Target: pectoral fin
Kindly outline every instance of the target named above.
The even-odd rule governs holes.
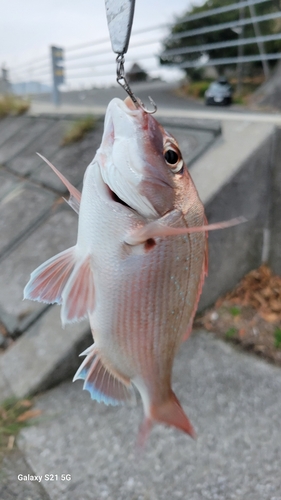
[[[173,227],[162,224],[161,221],[155,221],[151,222],[144,226],[135,230],[126,236],[125,243],[132,245],[137,245],[143,243],[145,243],[148,239],[152,239],[156,237],[161,237],[174,236],[195,233],[200,232],[204,232],[231,227],[247,221],[244,217],[238,217],[233,219],[212,224],[200,226],[181,228]]]
[[[134,392],[130,380],[119,373],[109,366],[107,366],[105,361],[101,357],[94,344],[81,355],[87,355],[84,361],[79,368],[74,377],[73,381],[80,379],[85,380],[83,389],[90,392],[91,398],[99,402],[103,402],[107,405],[112,405],[114,406],[123,404],[134,399]]]

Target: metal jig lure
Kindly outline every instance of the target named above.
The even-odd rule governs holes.
[[[124,67],[125,60],[124,55],[127,51],[129,43],[133,20],[135,0],[105,0],[107,20],[112,47],[113,52],[117,53],[116,64],[117,62],[116,75],[116,79],[119,85],[125,90],[132,100],[137,108],[141,108],[145,113],[152,114],[157,111],[157,107],[153,99],[149,96],[150,103],[152,104],[153,108],[152,110],[148,110],[144,105],[140,99],[135,96],[126,78]]]

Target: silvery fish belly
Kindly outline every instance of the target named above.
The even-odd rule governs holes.
[[[95,400],[114,405],[126,403],[134,398],[134,387],[139,391],[143,402],[145,418],[140,431],[140,442],[144,442],[153,423],[157,421],[176,427],[193,436],[194,431],[171,387],[172,369],[175,355],[182,341],[189,336],[207,268],[207,237],[203,207],[181,155],[177,141],[150,115],[139,109],[127,98],[124,102],[115,98],[108,105],[101,145],[85,174],[82,195],[46,160],[70,191],[69,203],[79,214],[77,244],[50,259],[33,272],[24,292],[24,298],[51,303],[60,303],[62,324],[89,317],[94,343],[84,352],[85,358],[74,379],[84,379],[84,386]]]

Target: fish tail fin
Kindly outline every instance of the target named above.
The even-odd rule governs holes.
[[[193,438],[195,438],[195,432],[193,427],[191,423],[185,413],[180,403],[175,394],[171,390],[171,394],[170,398],[160,405],[152,405],[150,410],[151,418],[156,421],[162,423],[173,426],[182,431],[188,434]]]
[[[137,448],[142,450],[147,440],[154,422],[162,423],[176,428],[190,435],[194,440],[196,437],[195,430],[185,413],[175,394],[171,391],[170,398],[160,405],[152,404],[150,407],[149,414],[145,416],[145,418],[140,427],[137,442]]]
[[[105,361],[101,358],[100,354],[94,344],[80,355],[86,355],[86,357],[74,376],[73,381],[80,379],[84,380],[84,384],[83,389],[89,391],[91,398],[99,402],[103,402],[107,405],[113,405],[113,406],[125,404],[127,402],[134,400],[134,392],[130,380],[107,365]]]
[[[144,448],[145,445],[147,441],[153,424],[153,419],[148,416],[147,415],[140,426],[136,444],[137,448],[137,450],[141,452]]]
[[[37,301],[51,304],[55,303],[62,304],[61,318],[63,324],[70,322],[78,321],[84,318],[88,312],[92,312],[94,308],[94,281],[90,264],[90,255],[82,259],[77,256],[76,247],[74,246],[58,254],[45,262],[32,272],[30,279],[24,290],[24,298]]]

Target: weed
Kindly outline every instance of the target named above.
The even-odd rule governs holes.
[[[96,120],[93,116],[89,115],[76,121],[72,126],[66,133],[63,138],[61,144],[63,146],[71,144],[79,141],[82,140],[87,133],[95,128],[96,124]]]
[[[233,306],[234,307],[230,307],[229,310],[230,314],[234,317],[239,316],[241,313],[241,311],[239,307]]]
[[[0,95],[0,118],[3,118],[9,115],[21,115],[28,111],[28,110],[30,106],[30,102],[19,97],[12,95]]]
[[[209,88],[210,82],[208,81],[201,81],[199,82],[194,82],[189,85],[187,90],[189,95],[196,98],[203,98],[207,89]]]
[[[274,340],[275,338],[274,343],[275,347],[279,349],[280,347],[281,349],[281,328],[277,327],[274,332]]]
[[[14,398],[10,398],[3,402],[0,406],[0,450],[6,448],[11,449],[13,446],[15,438],[19,431],[24,427],[30,424],[29,420],[37,416],[42,412],[37,409],[32,409],[33,403],[30,399],[18,400]]]
[[[204,98],[205,91],[207,90],[210,84],[210,80],[205,80],[201,81],[193,82],[186,84],[185,84],[179,89],[178,93],[179,95],[190,96],[194,98]]]
[[[232,338],[236,335],[237,331],[237,329],[233,327],[229,328],[225,334],[225,337],[228,338]]]
[[[234,93],[232,100],[233,104],[246,105],[247,101],[246,103],[246,97],[244,96],[239,95],[235,94]]]

